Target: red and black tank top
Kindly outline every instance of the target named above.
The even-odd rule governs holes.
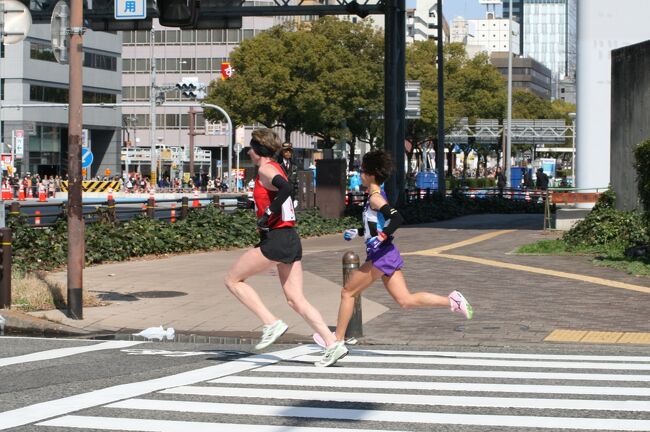
[[[271,191],[264,187],[260,181],[258,173],[255,179],[253,194],[256,212],[258,219],[270,205],[277,195],[277,191]],[[269,220],[269,228],[273,229],[291,227],[295,227],[295,212],[293,206],[292,198],[289,196],[282,206],[282,211],[278,214],[272,215]],[[281,166],[276,161],[269,161],[268,163],[273,165],[279,174],[286,180],[288,180],[287,176]]]

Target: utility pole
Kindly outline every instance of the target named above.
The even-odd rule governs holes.
[[[150,44],[151,52],[150,56],[151,66],[151,77],[150,100],[150,140],[151,156],[150,179],[152,187],[156,187],[157,181],[157,172],[156,137],[155,138],[156,130],[156,94],[157,90],[156,81],[156,59],[154,55],[154,29],[152,28],[150,32]]]
[[[438,104],[438,135],[436,153],[436,167],[438,179],[438,192],[443,198],[446,194],[445,167],[445,138],[444,95],[444,61],[443,42],[444,36],[443,27],[442,0],[438,0],[437,5],[437,78]]]
[[[83,0],[70,0],[71,15],[70,22],[69,67],[69,100],[68,175],[69,186],[68,193],[68,255],[67,278],[68,316],[73,319],[83,319],[83,270],[85,254],[85,230],[82,209],[81,156],[83,113],[82,97],[83,81],[82,47],[83,43]]]
[[[507,92],[507,124],[506,147],[506,154],[504,160],[506,183],[506,187],[511,188],[511,171],[510,164],[512,144],[511,124],[512,122],[512,70],[513,66],[512,64],[513,60],[512,43],[513,23],[512,14],[512,0],[509,0],[508,51],[508,69]]]

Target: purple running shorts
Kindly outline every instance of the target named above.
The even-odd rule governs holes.
[[[367,257],[366,261],[371,261],[374,267],[375,267],[384,273],[384,275],[389,277],[398,270],[399,270],[403,267],[404,263],[398,248],[391,242],[391,243],[381,246],[375,250],[367,249]]]

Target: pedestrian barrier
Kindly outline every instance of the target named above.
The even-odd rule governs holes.
[[[0,230],[2,241],[2,253],[0,257],[0,309],[11,309],[11,279],[12,257],[12,234],[10,228],[0,228]]]
[[[361,296],[359,293],[355,298],[353,313],[346,331],[345,337],[346,339],[354,337],[354,338],[363,337],[363,331],[362,312],[361,303]],[[359,268],[359,262],[360,264],[359,256],[355,253],[351,251],[346,251],[342,258],[343,278],[343,287],[347,283],[353,272]]]
[[[146,214],[148,217],[176,222],[187,217],[189,208],[189,199],[187,196],[180,199],[161,199],[153,202],[138,200],[129,200],[116,203],[114,199],[83,204],[83,218],[85,223],[92,223],[102,220],[107,220],[113,222],[130,220],[138,215]],[[23,216],[29,224],[41,227],[51,226],[66,217],[65,208],[66,202],[51,200],[44,202],[32,201],[20,202],[14,199],[10,205],[9,218]],[[214,205],[227,212],[234,211],[239,208],[238,199],[247,199],[246,195],[239,196],[222,194],[209,197]]]
[[[111,189],[116,192],[120,191],[122,185],[122,181],[82,181],[82,192],[105,192]],[[61,181],[61,192],[68,192],[68,181]]]

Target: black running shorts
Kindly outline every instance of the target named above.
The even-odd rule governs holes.
[[[272,261],[288,264],[301,260],[302,256],[302,248],[300,238],[298,234],[294,228],[281,228],[269,230],[271,231],[261,233],[261,238],[259,246],[264,257]]]

